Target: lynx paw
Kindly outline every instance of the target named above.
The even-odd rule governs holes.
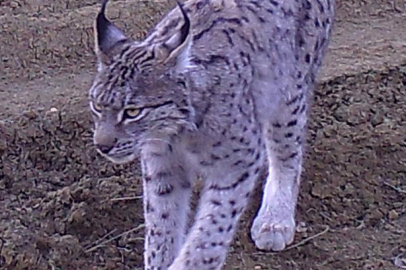
[[[260,211],[258,215],[255,219],[253,225],[251,229],[251,236],[257,248],[262,250],[271,251],[280,251],[284,249],[288,245],[293,242],[294,238],[295,228],[295,222],[293,214],[289,214],[285,212],[284,214],[278,215],[271,211],[263,212]]]

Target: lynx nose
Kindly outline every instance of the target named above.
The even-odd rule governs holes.
[[[94,136],[94,144],[99,151],[104,154],[108,154],[114,147],[118,141],[116,137],[112,132],[110,128],[111,127],[102,127],[98,129],[96,129]]]

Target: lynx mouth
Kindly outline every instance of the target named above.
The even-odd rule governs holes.
[[[135,160],[136,159],[136,155],[133,153],[123,154],[117,155],[111,155],[102,153],[99,151],[98,151],[100,155],[101,155],[106,158],[110,161],[116,164],[124,164],[129,163]]]

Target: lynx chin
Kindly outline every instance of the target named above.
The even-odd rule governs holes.
[[[262,203],[251,228],[251,237],[258,249],[280,251],[293,242],[295,229],[295,211],[299,189],[307,116],[316,77],[330,39],[334,12],[334,0],[190,0],[173,8],[142,41],[132,40],[105,17],[107,0],[105,0],[95,21],[95,49],[98,60],[98,70],[90,91],[90,106],[95,122],[94,143],[99,153],[115,163],[125,163],[136,159],[140,160],[143,176],[143,199],[146,229],[144,258],[146,270],[218,270],[222,268],[240,218],[248,204],[251,194],[263,168],[269,170],[263,189]],[[187,227],[191,191],[197,176],[204,180],[198,208],[191,228]]]

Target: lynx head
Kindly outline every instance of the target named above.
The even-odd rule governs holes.
[[[98,72],[90,91],[90,108],[93,113],[95,125],[94,136],[94,143],[100,153],[116,163],[123,163],[131,161],[138,156],[140,146],[147,142],[156,141],[164,141],[172,135],[177,133],[181,127],[189,124],[190,111],[185,93],[186,83],[182,80],[182,75],[188,67],[189,52],[191,43],[190,22],[188,17],[180,4],[178,4],[181,16],[180,22],[175,30],[166,37],[161,35],[158,42],[148,38],[141,42],[134,41],[124,35],[125,34],[106,18],[105,11],[108,0],[104,1],[94,24],[95,40],[95,49],[98,60]]]

